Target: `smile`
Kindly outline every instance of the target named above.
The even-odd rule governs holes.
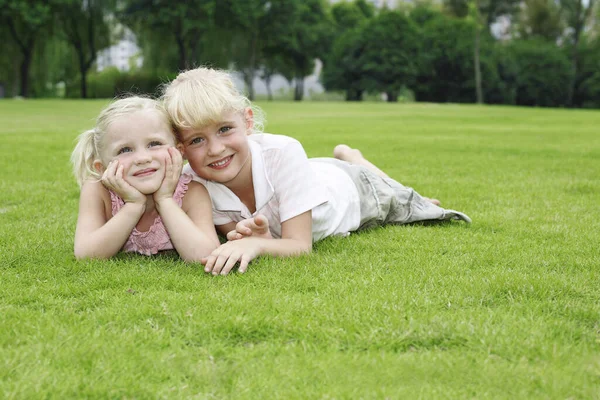
[[[133,176],[138,177],[142,177],[149,176],[155,173],[156,171],[156,169],[152,169],[148,168],[150,169],[146,169],[138,171],[133,174]]]
[[[222,159],[209,164],[208,165],[210,168],[215,169],[222,169],[228,166],[230,163],[233,157],[233,155],[232,155]]]

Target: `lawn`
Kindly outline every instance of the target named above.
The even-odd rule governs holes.
[[[203,274],[201,266],[182,263],[172,253],[150,258],[123,254],[109,261],[75,261],[72,250],[79,191],[70,170],[69,158],[76,135],[90,126],[106,101],[0,101],[0,399],[126,398],[305,399],[464,399],[600,399],[600,111],[590,111],[422,104],[262,103],[268,119],[267,131],[296,137],[304,144],[309,156],[329,156],[334,145],[343,142],[361,149],[364,155],[400,182],[471,216],[474,224],[451,223],[436,225],[394,226],[319,242],[312,254],[295,259],[262,258],[252,263],[247,274],[214,277]]]

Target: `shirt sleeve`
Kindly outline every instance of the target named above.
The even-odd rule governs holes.
[[[313,171],[303,148],[298,141],[294,140],[270,154],[271,162],[271,179],[279,205],[280,222],[283,222],[327,202],[327,194],[323,183],[319,176]]]

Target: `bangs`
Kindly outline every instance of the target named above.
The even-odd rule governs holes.
[[[208,125],[221,122],[224,113],[234,111],[243,111],[248,104],[244,97],[235,93],[229,85],[225,85],[217,80],[206,79],[202,82],[192,79],[177,79],[167,88],[163,97],[164,104],[173,126],[176,130],[187,129],[199,129]]]

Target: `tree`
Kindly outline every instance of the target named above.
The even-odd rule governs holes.
[[[481,47],[482,33],[484,26],[486,30],[485,34],[489,34],[490,26],[499,16],[506,15],[514,15],[518,7],[520,0],[445,0],[445,6],[448,11],[455,16],[463,18],[468,17],[474,21],[473,30],[473,39],[474,43],[473,58],[475,82],[476,100],[479,104],[484,103],[484,92],[481,74]]]
[[[265,34],[266,40],[265,51],[266,57],[282,57],[285,65],[289,65],[291,69],[290,74],[295,81],[294,100],[298,101],[303,98],[305,77],[313,71],[316,58],[327,53],[330,46],[332,36],[331,23],[323,0],[281,0],[276,2],[272,2],[265,17],[269,22]]]
[[[581,38],[587,25],[590,21],[596,2],[596,0],[560,0],[561,9],[564,14],[566,24],[569,28],[566,37],[567,43],[570,48],[571,80],[568,85],[567,102],[567,106],[572,106],[576,87],[578,73],[580,68],[581,60],[581,56],[579,52]]]
[[[361,101],[364,90],[363,74],[361,57],[366,44],[362,37],[362,28],[374,14],[373,6],[362,0],[358,0],[351,3],[345,2],[336,3],[331,9],[334,24],[335,36],[331,50],[323,59],[324,64],[321,77],[321,81],[327,90],[345,90],[347,101]]]
[[[567,105],[567,92],[572,72],[569,67],[569,60],[565,51],[552,43],[538,39],[536,40],[515,40],[506,46],[506,55],[513,59],[517,67],[516,76],[516,105],[534,106],[555,107]]]
[[[52,16],[50,4],[44,0],[0,0],[0,23],[8,28],[9,33],[16,44],[20,54],[21,58],[19,65],[19,94],[24,97],[29,97],[29,77],[32,60],[36,46],[43,42],[44,36],[51,28],[52,24]]]
[[[249,99],[254,101],[254,93],[253,82],[259,68],[264,62],[265,28],[270,21],[266,18],[270,4],[270,0],[247,0],[243,1],[227,0],[222,0],[218,3],[216,20],[223,20],[222,28],[232,33],[230,37],[231,59],[242,75],[247,89]]]
[[[564,25],[561,19],[560,5],[553,0],[524,0],[523,7],[520,16],[517,30],[520,38],[527,39],[534,39],[536,38],[546,40],[550,42],[555,43],[563,33]]]
[[[191,0],[183,2],[173,2],[169,0],[121,0],[118,15],[119,19],[133,30],[138,37],[145,35],[171,37],[177,49],[177,68],[181,70],[193,67],[204,51],[202,47],[204,38],[214,27],[215,0]]]
[[[107,14],[113,10],[114,4],[106,0],[88,0],[84,1],[76,0],[55,0],[54,8],[62,31],[67,41],[73,48],[75,52],[80,76],[80,92],[82,98],[87,98],[87,74],[97,57],[98,50],[108,46],[110,42],[110,28],[107,19]]]
[[[420,45],[420,37],[416,24],[402,13],[398,11],[383,10],[366,24],[362,31],[362,38],[365,44],[360,59],[362,66],[363,79],[366,90],[374,92],[386,92],[388,102],[395,102],[402,88],[412,86],[417,76],[417,58]]]
[[[18,62],[20,53],[19,49],[10,32],[9,31],[8,26],[0,26],[0,40],[3,44],[2,55],[3,55],[0,59],[0,97],[12,97],[18,94],[19,62]]]

